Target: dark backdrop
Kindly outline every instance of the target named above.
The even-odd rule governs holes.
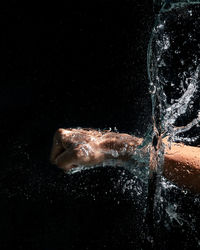
[[[71,176],[66,175],[55,167],[49,164],[49,155],[54,132],[60,127],[88,127],[106,129],[116,127],[119,131],[143,133],[150,121],[151,107],[146,69],[146,56],[147,46],[154,18],[151,1],[115,1],[111,0],[81,1],[74,0],[70,5],[52,4],[47,6],[26,4],[21,5],[14,1],[0,11],[1,35],[1,57],[3,64],[0,70],[0,80],[1,84],[0,101],[1,122],[0,127],[2,160],[1,169],[1,196],[2,200],[0,249],[37,249],[50,250],[79,248],[84,249],[119,247],[131,247],[135,244],[133,238],[135,226],[129,223],[134,213],[133,204],[122,191],[122,187],[129,175],[117,185],[123,169],[101,169]]]
[[[1,84],[0,99],[1,120],[0,124],[1,148],[1,206],[0,249],[41,249],[45,250],[70,249],[122,249],[140,249],[142,243],[136,239],[142,237],[141,225],[137,223],[138,211],[130,192],[123,192],[123,185],[133,177],[121,168],[117,169],[112,168],[92,170],[70,176],[66,175],[60,170],[49,164],[49,156],[53,134],[58,127],[88,127],[105,129],[117,127],[118,131],[134,132],[140,135],[144,133],[151,119],[151,103],[148,91],[148,82],[146,70],[146,52],[151,30],[154,20],[151,1],[115,0],[75,1],[68,5],[55,4],[46,6],[22,5],[14,1],[7,7],[0,10],[1,40],[1,58],[3,63],[0,69],[0,80]]]

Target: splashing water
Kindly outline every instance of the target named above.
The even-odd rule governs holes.
[[[199,145],[200,133],[200,44],[198,40],[200,37],[200,8],[199,1],[166,1],[157,16],[156,23],[152,33],[148,49],[148,58],[147,63],[150,82],[150,92],[152,96],[154,124],[154,133],[163,137],[168,136],[170,141],[181,142],[195,146]],[[171,184],[161,175],[164,153],[158,155],[154,150],[151,157],[155,159],[156,168],[150,172],[150,188],[154,185],[152,196],[153,196],[149,206],[154,206],[151,212],[152,220],[156,220],[157,226],[161,223],[164,223],[166,228],[171,229],[170,224],[177,223],[193,235],[197,247],[200,241],[197,223],[197,217],[178,208],[178,204],[173,198],[179,188]],[[188,199],[188,192],[184,190],[182,192],[183,198]],[[151,180],[153,174],[157,177],[156,180]],[[195,206],[192,199],[190,206]]]
[[[151,86],[153,98],[158,100],[153,105],[160,105],[157,111],[159,114],[161,121],[161,132],[163,136],[169,135],[171,140],[186,142],[191,142],[195,144],[199,138],[200,112],[199,98],[200,86],[200,44],[198,41],[198,37],[200,34],[200,25],[199,5],[193,5],[199,1],[188,1],[182,2],[174,1],[169,5],[165,4],[157,18],[155,27],[154,27],[149,45],[148,56],[148,74],[151,81]],[[196,129],[195,135],[191,136],[190,131]],[[182,136],[186,131],[189,136]]]

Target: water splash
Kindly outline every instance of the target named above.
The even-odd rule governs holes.
[[[200,75],[200,45],[197,38],[200,37],[200,1],[166,1],[157,16],[155,26],[152,31],[152,33],[148,48],[147,69],[150,82],[150,92],[152,96],[154,129],[154,133],[163,137],[168,136],[170,142],[183,142],[192,145],[198,145],[200,136]],[[150,175],[149,188],[153,189],[149,206],[152,210],[150,216],[158,225],[164,221],[166,228],[171,228],[168,224],[178,223],[182,228],[183,224],[193,235],[198,246],[199,238],[199,234],[197,228],[197,218],[194,217],[191,223],[190,213],[186,214],[185,211],[181,213],[176,201],[172,199],[176,192],[179,188],[169,182],[159,174],[162,172],[162,160],[164,156],[162,153],[158,155],[157,151],[152,150],[152,157],[156,166]],[[187,199],[187,191],[183,190],[183,198]],[[191,201],[191,207],[195,203]],[[152,178],[153,175],[157,177]]]
[[[200,25],[199,8],[197,4],[195,9],[188,8],[195,3],[199,3],[199,1],[171,1],[170,6],[165,4],[158,15],[155,26],[152,32],[148,50],[148,74],[151,82],[150,87],[155,91],[151,91],[153,98],[158,100],[153,105],[160,105],[157,111],[159,114],[161,121],[161,132],[163,136],[169,135],[171,140],[178,140],[189,141],[193,143],[199,139],[198,133],[197,135],[188,137],[184,140],[183,136],[178,135],[189,131],[194,127],[198,128],[200,123],[200,107],[199,103],[200,81],[200,67],[199,44],[197,38],[200,34],[199,23]]]

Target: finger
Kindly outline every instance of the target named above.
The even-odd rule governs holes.
[[[65,150],[64,152],[57,156],[55,160],[55,164],[60,168],[65,169],[63,170],[68,170],[75,166],[76,165],[75,162],[77,162],[77,151],[75,150]]]
[[[76,167],[79,165],[89,166],[93,165],[98,164],[104,160],[105,158],[104,154],[97,149],[91,145],[85,144],[87,145],[81,145],[75,149],[73,149],[67,150],[57,157],[56,161],[56,165],[58,165],[58,167],[63,169],[67,171],[72,168]]]
[[[66,149],[63,146],[62,141],[62,137],[63,129],[58,129],[55,133],[53,139],[53,143],[50,156],[50,162],[53,164],[55,164],[56,157],[64,151]]]

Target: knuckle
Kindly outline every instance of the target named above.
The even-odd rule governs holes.
[[[65,129],[61,128],[60,128],[55,132],[59,134],[64,134],[65,133]]]

